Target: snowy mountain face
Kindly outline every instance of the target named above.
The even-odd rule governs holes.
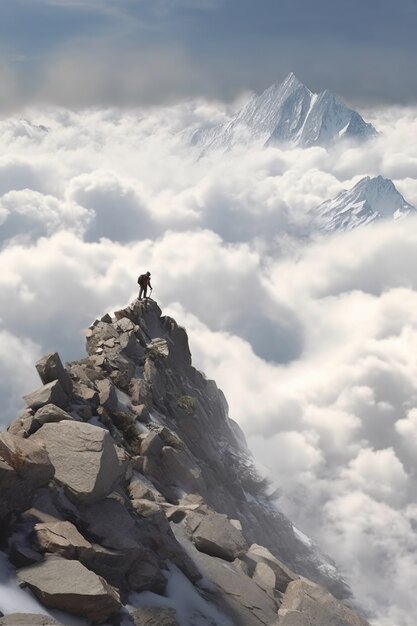
[[[229,149],[239,143],[247,144],[258,143],[262,145],[285,144],[290,146],[307,147],[317,145],[327,145],[341,138],[363,141],[375,136],[377,132],[371,124],[366,123],[358,113],[348,108],[338,97],[327,90],[317,95],[313,93],[296,78],[294,74],[290,74],[281,84],[271,86],[259,96],[254,96],[230,122],[207,130],[198,130],[193,137],[193,143],[203,146],[203,150],[212,149],[222,150]]]
[[[381,219],[400,219],[416,211],[415,207],[409,204],[399,192],[391,180],[379,176],[375,178],[365,177],[351,189],[342,191],[333,199],[324,202],[310,213],[314,224],[313,231],[325,234],[326,233],[350,231],[356,228]]]

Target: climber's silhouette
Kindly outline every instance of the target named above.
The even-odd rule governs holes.
[[[145,273],[147,274],[141,274],[138,279],[138,283],[140,286],[139,296],[139,300],[141,300],[143,295],[144,299],[145,298],[147,297],[147,293],[148,285],[150,288],[152,293],[152,287],[150,281],[150,279],[151,275],[149,271]]]

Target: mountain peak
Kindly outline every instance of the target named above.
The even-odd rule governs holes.
[[[318,231],[324,233],[339,231],[348,231],[381,219],[400,219],[416,212],[415,207],[408,203],[395,186],[392,180],[379,176],[373,177],[367,176],[363,178],[350,189],[341,191],[335,198],[328,200],[323,203],[312,212],[312,219],[316,222]]]
[[[206,131],[197,131],[192,140],[206,149],[225,150],[242,143],[256,143],[264,145],[284,144],[288,146],[308,147],[315,145],[326,146],[342,138],[361,141],[374,137],[377,133],[372,125],[365,122],[359,114],[346,106],[339,97],[327,89],[319,94],[313,94],[291,71],[281,84],[272,84],[259,95],[255,95],[229,122]]]
[[[250,626],[298,623],[302,605],[303,621],[327,624],[336,621],[350,626],[370,626],[334,597],[347,598],[350,591],[332,563],[275,508],[257,472],[239,426],[229,418],[227,403],[218,387],[192,366],[187,334],[172,318],[163,316],[156,302],[147,298],[95,321],[87,332],[87,358],[64,365],[56,352],[46,355],[36,364],[43,386],[24,397],[27,407],[0,437],[0,524],[3,542],[0,564],[10,575],[7,588],[14,593],[13,603],[0,596],[0,612],[11,613],[16,605],[45,613],[45,607],[62,610],[60,617],[68,623],[65,611],[85,619],[87,623],[178,624],[175,608],[182,612],[181,626],[216,624]],[[16,576],[37,597],[28,604],[25,592],[16,585],[10,560],[17,569]],[[19,623],[40,623],[40,617],[19,617]],[[315,593],[314,608],[304,601]],[[4,623],[17,623],[15,615]],[[297,611],[290,608],[296,597]]]

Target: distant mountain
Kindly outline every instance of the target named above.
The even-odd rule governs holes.
[[[342,191],[333,199],[326,201],[313,210],[311,214],[315,226],[314,230],[323,233],[329,233],[337,231],[350,231],[356,228],[381,219],[400,219],[412,213],[417,213],[415,208],[404,199],[391,180],[379,176],[374,178],[366,177],[359,181],[352,189]]]
[[[194,134],[193,142],[202,146],[203,150],[226,150],[240,143],[250,144],[256,142],[264,145],[279,144],[286,144],[291,146],[306,147],[317,145],[325,146],[342,138],[363,141],[376,136],[377,132],[371,124],[365,122],[359,114],[345,105],[340,98],[327,90],[315,95],[291,73],[281,84],[275,84],[268,88],[260,96],[255,95],[240,111],[237,115],[228,122],[209,129],[201,129]]]
[[[24,118],[10,118],[5,120],[0,120],[0,130],[4,133],[9,133],[13,136],[34,139],[41,139],[50,131],[45,125],[36,125]]]

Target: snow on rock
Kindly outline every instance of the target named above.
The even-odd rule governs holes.
[[[225,615],[216,607],[202,596],[194,585],[174,566],[170,565],[167,573],[168,583],[166,593],[164,597],[149,592],[145,592],[140,594],[131,593],[130,600],[131,604],[140,611],[140,607],[154,607],[164,609],[174,609],[179,626],[211,626],[215,625],[230,626],[235,626],[226,615]]]
[[[203,148],[203,152],[207,150],[227,150],[238,144],[249,144],[256,143],[262,145],[285,144],[291,146],[307,147],[317,145],[325,146],[342,138],[354,140],[366,140],[376,136],[377,132],[371,124],[365,122],[359,114],[345,105],[339,97],[328,90],[318,94],[313,93],[291,72],[281,84],[275,84],[266,89],[260,96],[256,95],[227,123],[208,129],[198,130],[193,137],[193,142]]]
[[[343,190],[333,199],[325,201],[311,212],[311,217],[314,224],[312,230],[321,233],[345,232],[381,219],[400,219],[416,212],[415,208],[404,199],[391,180],[379,176],[374,178],[366,177],[361,180],[350,190]]]

